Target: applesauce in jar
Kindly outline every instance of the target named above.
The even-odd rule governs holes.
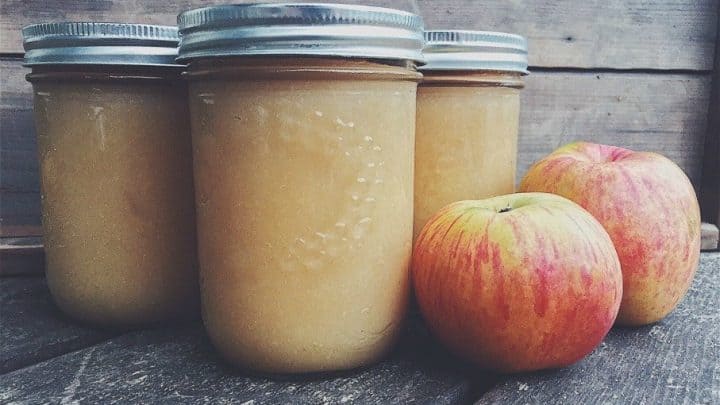
[[[421,76],[413,68],[422,48],[421,20],[412,14],[373,7],[329,5],[263,5],[210,7],[182,14],[179,20],[182,34],[180,59],[189,62],[187,71],[192,126],[203,318],[209,337],[223,356],[232,363],[251,370],[273,373],[320,372],[353,368],[375,361],[390,349],[398,335],[405,314],[409,288],[408,271],[412,242],[413,168],[416,86]]]
[[[420,69],[425,77],[418,89],[415,171],[414,222],[414,236],[418,234],[427,221],[442,207],[455,201],[482,199],[514,192],[517,157],[517,145],[520,103],[520,90],[523,86],[523,75],[527,75],[527,47],[525,38],[500,32],[450,31],[425,31],[426,44],[424,54],[428,63]]]
[[[182,67],[174,63],[177,52],[177,28],[126,24],[75,23],[52,23],[25,27],[26,64],[33,69],[27,77],[33,85],[35,118],[38,141],[47,281],[54,300],[64,312],[77,319],[98,325],[122,328],[195,317],[199,311],[191,152],[186,85],[181,77]]]

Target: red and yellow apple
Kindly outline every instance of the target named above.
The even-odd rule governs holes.
[[[533,165],[521,183],[520,190],[548,192],[569,198],[589,211],[605,228],[613,241],[619,256],[624,280],[624,293],[617,322],[624,325],[642,325],[655,322],[663,318],[675,308],[690,286],[698,264],[701,239],[701,221],[698,201],[692,185],[682,170],[670,160],[656,153],[638,152],[611,146],[580,142],[562,147]]]
[[[592,216],[576,204],[559,196],[543,193],[521,193],[475,201],[459,201],[443,208],[427,223],[418,236],[413,254],[412,276],[419,308],[431,332],[453,352],[485,369],[506,372],[526,371],[565,366],[577,361],[592,351],[606,335],[616,318],[622,294],[622,277],[618,257],[608,234]]]

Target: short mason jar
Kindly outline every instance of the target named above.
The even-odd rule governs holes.
[[[27,79],[33,84],[35,121],[38,140],[47,282],[55,301],[64,312],[79,320],[115,328],[124,328],[188,318],[198,318],[199,306],[191,153],[186,85],[181,77],[182,67],[173,61],[177,54],[178,35],[175,27],[127,24],[66,22],[33,25],[24,28],[25,65],[33,68]]]
[[[523,75],[527,75],[527,42],[522,36],[493,32],[445,30],[447,31],[425,31],[426,46],[423,52],[428,63],[420,69],[425,77],[418,90],[415,170],[414,235],[418,234],[427,221],[443,206],[459,200],[482,199],[514,192],[517,158],[517,146],[520,104],[520,90],[524,85]]]
[[[187,12],[178,17],[181,34],[180,61],[186,63],[192,127],[203,319],[212,342],[228,361],[255,371],[274,373],[318,372],[353,368],[375,361],[388,351],[398,335],[406,309],[412,234],[413,162],[416,88],[421,76],[413,66],[422,59],[422,20],[414,14],[382,8],[328,4],[295,4],[289,3],[208,7]]]

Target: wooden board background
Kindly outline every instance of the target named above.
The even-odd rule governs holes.
[[[553,0],[330,0],[334,2],[354,3],[392,7],[416,12],[423,16],[429,28],[459,28],[518,32],[528,37],[532,48],[531,61],[532,66],[550,67],[683,69],[694,70],[712,70],[718,0]],[[20,27],[36,22],[64,20],[120,21],[150,23],[173,24],[179,11],[211,4],[251,2],[239,0],[185,0],[173,1],[150,0],[3,0],[0,30],[3,39],[0,43],[0,53],[22,53]]]
[[[581,139],[664,153],[678,163],[698,188],[701,184],[711,92],[720,0],[591,0],[580,2],[572,0],[549,1],[497,0],[345,0],[345,2],[387,6],[418,12],[424,16],[428,28],[459,28],[513,31],[529,37],[532,73],[523,94],[519,156],[519,175],[523,173],[532,162],[565,142]],[[35,22],[73,20],[173,23],[178,12],[193,7],[220,2],[195,0],[172,1],[148,0],[3,0],[0,4],[0,196],[0,235],[36,234],[40,222],[38,185],[30,85],[24,81],[25,70],[21,65],[22,48],[19,29],[24,25]]]
[[[705,153],[703,161],[702,181],[701,190],[701,206],[703,209],[703,220],[713,224],[720,225],[720,29],[716,43],[715,68],[713,75],[713,82],[710,106],[708,114],[709,119],[704,148]],[[719,23],[720,25],[720,15],[718,15]]]

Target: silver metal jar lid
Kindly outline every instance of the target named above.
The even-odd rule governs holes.
[[[495,32],[449,30],[431,30],[424,33],[426,44],[423,52],[428,63],[420,69],[424,71],[441,70],[480,70],[510,72],[528,74],[528,57],[527,42],[525,38],[519,35]]]
[[[22,28],[26,66],[51,65],[124,65],[147,66],[180,67],[175,61],[179,39],[177,27],[139,24],[79,22],[40,23]]]
[[[179,61],[201,58],[256,55],[311,56],[321,56],[413,61],[422,64],[423,26],[422,17],[408,12],[378,7],[332,4],[292,3],[271,3],[218,6],[195,9],[183,13],[177,18],[181,35]]]

